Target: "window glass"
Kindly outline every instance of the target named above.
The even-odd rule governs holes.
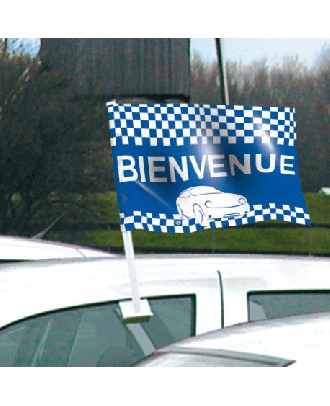
[[[187,337],[195,335],[195,303],[192,296],[185,296],[187,297],[165,298],[161,300],[157,299],[150,299],[149,302],[154,315],[149,321],[141,324],[151,338],[156,348],[158,349]]]
[[[330,312],[330,291],[265,291],[261,292],[248,292],[248,317],[249,321],[253,321],[295,315],[299,315],[320,312]]]
[[[149,322],[137,323],[133,325],[123,323],[121,318],[118,304],[113,302],[97,305],[78,307],[44,314],[18,322],[0,331],[0,366],[48,366],[55,367],[72,366],[77,367],[108,366],[130,366],[160,347],[194,334],[195,308],[194,296],[153,298],[149,300],[150,306],[154,315]]]

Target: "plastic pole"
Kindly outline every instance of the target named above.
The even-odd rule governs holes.
[[[133,243],[132,236],[130,231],[122,231],[124,247],[129,273],[131,285],[132,293],[132,300],[134,309],[136,313],[141,313],[141,303],[140,299],[138,281],[135,264],[134,253],[134,248]]]

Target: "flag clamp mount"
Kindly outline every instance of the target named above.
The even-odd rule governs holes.
[[[141,309],[136,310],[133,300],[127,300],[119,302],[119,306],[124,323],[138,323],[142,322],[147,321],[154,315],[151,310],[147,299],[140,299],[139,304]]]

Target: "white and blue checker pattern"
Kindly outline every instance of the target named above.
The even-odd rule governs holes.
[[[182,220],[180,216],[175,214],[172,219],[167,218],[166,214],[161,213],[157,216],[151,213],[143,213],[140,211],[134,211],[132,216],[125,217],[123,213],[120,213],[121,221],[121,231],[128,231],[138,229],[157,232],[189,233],[211,228],[222,228],[232,226],[241,226],[247,224],[270,220],[278,220],[296,223],[302,225],[308,225],[310,221],[309,214],[305,212],[303,208],[297,207],[291,207],[288,205],[282,205],[282,207],[276,207],[275,203],[270,203],[266,206],[260,205],[254,205],[246,217],[235,219],[222,219],[209,221],[203,225],[196,223],[195,219],[186,219]]]
[[[296,138],[295,109],[290,107],[262,107],[227,105],[183,104],[124,104],[108,103],[108,112],[110,131],[110,142],[113,149],[113,157],[120,156],[133,159],[126,165],[127,177],[132,177],[140,171],[140,181],[116,179],[122,231],[138,229],[150,231],[170,233],[189,233],[205,229],[238,226],[268,220],[281,220],[303,225],[310,225],[310,220],[300,187],[298,172],[294,170]],[[283,155],[283,170],[287,175],[277,172],[269,183],[267,166],[259,172],[266,178],[254,183],[261,186],[264,196],[260,197],[259,189],[244,186],[246,194],[241,192],[247,199],[250,205],[250,210],[244,217],[212,219],[206,220],[201,224],[193,218],[182,217],[174,209],[170,211],[165,206],[174,207],[180,186],[160,187],[159,182],[170,182],[171,178],[165,173],[165,158],[180,161],[181,156],[195,154],[200,163],[196,174],[200,180],[194,181],[193,186],[206,186],[209,180],[215,182],[214,178],[199,177],[206,159],[197,154],[208,150],[235,154],[243,151],[248,156],[264,155],[267,163],[269,153]],[[151,181],[148,169],[148,154],[153,157],[153,152],[160,160],[161,164],[152,168],[163,172]],[[228,177],[221,178],[222,183],[212,184],[221,190]],[[187,186],[179,176],[172,182],[181,182],[183,191]],[[290,194],[283,193],[280,189],[291,190]],[[225,192],[231,192],[229,181]],[[141,190],[148,190],[147,194],[142,194]],[[184,181],[192,182],[190,177]],[[221,158],[225,155],[214,155]]]
[[[133,143],[138,146],[144,145],[157,146],[179,146],[189,144],[207,143],[220,144],[224,139],[230,144],[234,144],[241,140],[248,145],[258,141],[267,144],[275,141],[280,145],[295,146],[296,132],[295,109],[288,107],[262,107],[227,105],[183,104],[120,104],[108,103],[108,107],[110,131],[110,141],[112,146],[121,145],[127,145]]]

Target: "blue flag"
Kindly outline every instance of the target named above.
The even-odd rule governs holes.
[[[310,226],[309,216],[305,203],[299,180],[296,146],[296,133],[295,110],[291,108],[183,104],[122,104],[108,103],[110,133],[114,170],[122,230],[144,229],[149,231],[187,233],[210,228],[218,228],[276,219]]]

